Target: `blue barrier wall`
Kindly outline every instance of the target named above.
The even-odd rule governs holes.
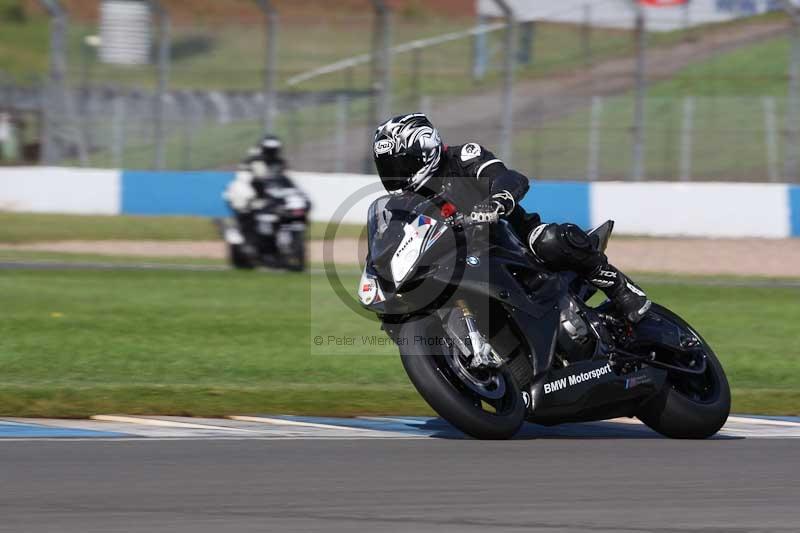
[[[616,221],[618,234],[669,236],[750,238],[775,238],[800,237],[800,185],[752,183],[685,183],[663,182],[632,183],[614,182],[583,183],[565,182],[534,182],[529,193],[520,204],[529,211],[540,213],[545,222],[573,222],[587,229],[611,217]],[[170,172],[101,170],[51,167],[0,167],[0,211],[88,214],[183,215],[218,217],[229,214],[221,195],[226,186],[236,175],[232,172]],[[300,188],[308,193],[315,208],[311,220],[327,222],[342,203],[365,185],[378,183],[374,176],[293,172],[292,176]],[[365,220],[368,201],[361,201],[348,212],[347,222],[361,223]]]
[[[225,187],[234,177],[233,172],[170,172],[148,171],[123,171],[121,177],[121,213],[136,215],[187,215],[217,217],[229,215],[221,196]],[[527,211],[539,213],[545,222],[571,222],[588,229],[591,225],[590,206],[590,186],[585,183],[563,182],[533,182],[531,189],[521,204]]]
[[[189,215],[215,217],[227,216],[229,212],[221,196],[226,186],[234,177],[233,172],[169,172],[147,171],[123,171],[121,178],[121,213],[135,215]]]
[[[571,222],[585,229],[591,228],[590,197],[590,187],[588,183],[566,182],[543,182],[533,181],[528,193],[520,204],[526,211],[539,213],[544,222],[554,222],[558,223]]]
[[[792,185],[789,188],[789,199],[790,221],[790,235],[793,237],[800,237],[800,186]]]

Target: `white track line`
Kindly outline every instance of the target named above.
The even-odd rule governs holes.
[[[0,438],[0,448],[4,443],[19,442],[54,442],[63,443],[86,442],[104,442],[108,443],[129,442],[149,443],[154,442],[180,442],[191,441],[195,442],[212,441],[304,441],[313,440],[336,441],[351,441],[355,440],[364,441],[397,440],[419,441],[428,439],[428,437],[420,436],[411,436],[390,434],[386,436],[373,436],[360,435],[346,436],[332,436],[328,435],[298,436],[294,435],[282,436],[257,435],[251,436],[196,436],[162,437],[135,436],[129,437],[16,437]]]
[[[189,429],[217,430],[224,431],[254,433],[255,430],[240,428],[234,428],[223,426],[219,426],[158,419],[128,416],[112,415],[97,415],[90,417],[93,420],[110,422],[127,423],[140,425]]]
[[[392,417],[383,417],[363,416],[359,416],[358,419],[364,420],[384,422],[393,422],[406,424],[411,425],[420,425],[428,422],[424,420],[418,420],[404,418]]]
[[[279,426],[293,426],[333,430],[339,430],[375,433],[379,431],[363,428],[355,428],[353,427],[325,424],[297,421],[278,418],[274,418],[251,416],[242,416],[236,415],[225,417],[231,420],[239,421],[260,423]]]
[[[593,422],[607,422],[620,424],[640,426],[644,426],[643,422],[636,418],[624,417],[610,419],[606,420],[596,421]]]
[[[726,427],[728,429],[732,429],[727,427],[727,423],[740,423],[757,425],[788,427],[798,429],[800,429],[800,422],[795,422],[747,417],[743,416],[729,416],[727,420]],[[641,421],[635,418],[616,418],[614,419],[605,420],[605,422],[610,422],[622,424],[637,425],[644,425]]]
[[[736,416],[729,416],[728,421],[733,422],[745,423],[757,425],[777,426],[797,428],[800,429],[800,423],[781,420],[777,420]]]

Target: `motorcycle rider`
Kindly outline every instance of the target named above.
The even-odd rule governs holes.
[[[574,224],[543,224],[537,215],[527,214],[519,204],[529,189],[529,179],[518,172],[507,168],[499,158],[475,142],[456,146],[446,146],[442,141],[438,131],[424,114],[414,113],[395,117],[381,124],[375,132],[373,149],[376,168],[386,190],[391,194],[411,192],[430,198],[446,192],[448,198],[464,187],[462,179],[475,180],[484,197],[471,208],[470,218],[477,222],[495,223],[501,218],[506,219],[528,245],[533,255],[549,269],[555,271],[573,271],[604,292],[628,321],[635,323],[643,318],[651,306],[651,302],[643,291],[618,269],[610,264],[605,254],[596,249],[587,233]]]
[[[286,169],[287,165],[283,155],[283,145],[281,140],[276,135],[268,134],[263,137],[259,143],[248,151],[248,156],[243,162],[243,164],[252,164],[259,161],[276,174],[280,174]]]
[[[233,211],[239,228],[252,227],[255,213],[261,212],[265,209],[269,212],[276,206],[286,209],[310,210],[311,204],[306,194],[302,192],[286,174],[287,165],[282,153],[282,144],[279,138],[273,135],[266,135],[257,145],[249,149],[246,157],[239,165],[234,179],[224,191],[223,196]],[[264,250],[271,256],[278,252],[278,244],[273,234],[271,239],[262,234]]]
[[[248,212],[251,201],[258,199],[269,199],[276,190],[284,191],[290,189],[302,194],[291,179],[286,174],[287,164],[282,154],[283,146],[281,140],[276,136],[269,134],[264,136],[258,144],[248,150],[246,158],[240,163],[234,179],[228,186],[223,196],[229,203],[237,216]]]

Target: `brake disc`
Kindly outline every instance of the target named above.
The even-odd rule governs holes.
[[[505,395],[506,389],[506,385],[505,380],[502,375],[497,374],[494,369],[483,368],[475,369],[468,368],[464,363],[457,347],[451,343],[450,349],[446,350],[445,357],[450,367],[467,387],[481,396],[490,399],[500,399]],[[486,373],[486,378],[475,374],[476,371],[482,374]]]

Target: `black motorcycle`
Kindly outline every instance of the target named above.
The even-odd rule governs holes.
[[[297,271],[304,271],[306,264],[306,235],[310,205],[306,197],[295,189],[286,189],[285,192],[275,190],[252,200],[246,211],[235,212],[235,218],[226,220],[223,230],[223,235],[228,247],[230,264],[238,269],[252,269],[259,266]]]
[[[369,254],[358,292],[362,305],[379,316],[383,328],[398,346],[405,370],[419,393],[440,416],[468,435],[483,439],[505,439],[514,436],[525,420],[544,425],[634,417],[668,438],[710,438],[725,424],[730,410],[730,390],[723,368],[711,348],[694,328],[670,310],[655,304],[643,320],[635,326],[621,318],[610,301],[589,305],[596,289],[572,273],[553,273],[545,269],[523,244],[508,223],[476,224],[458,212],[455,205],[442,199],[427,200],[400,196],[381,197],[371,205],[368,216]],[[590,232],[596,248],[605,250],[613,228],[612,220]]]

